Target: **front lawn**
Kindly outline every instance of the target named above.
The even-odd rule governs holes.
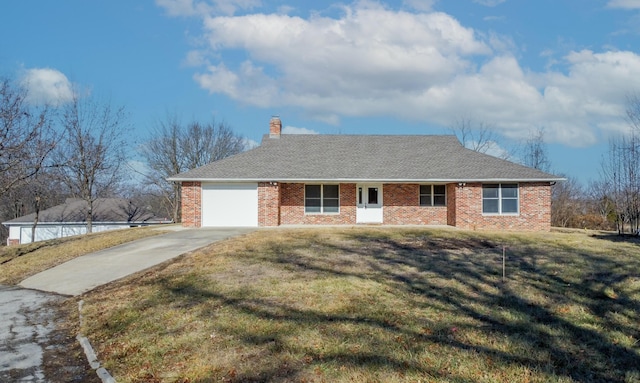
[[[507,234],[428,229],[355,228],[283,229],[263,230],[238,238],[219,242],[162,266],[99,289],[85,296],[83,333],[88,334],[104,365],[119,382],[584,382],[640,382],[640,248],[637,243],[579,233]],[[506,280],[502,275],[502,248],[506,248]]]

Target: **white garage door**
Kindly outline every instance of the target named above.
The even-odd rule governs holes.
[[[202,226],[209,227],[214,226],[218,227],[231,226],[249,226],[253,227],[258,226],[258,195],[256,183],[245,183],[241,184],[202,184]]]

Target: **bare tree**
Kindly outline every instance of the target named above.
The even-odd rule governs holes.
[[[609,143],[608,155],[601,160],[601,180],[603,181],[597,184],[601,187],[598,190],[601,198],[608,198],[611,202],[611,208],[612,208],[616,225],[616,229],[620,234],[624,229],[624,221],[623,202],[621,197],[623,188],[623,184],[621,175],[622,171],[622,166],[618,141],[612,139]]]
[[[625,136],[610,139],[607,156],[602,160],[601,171],[602,184],[607,188],[603,191],[610,201],[614,210],[616,224],[618,232],[622,234],[626,232],[625,225],[628,224],[631,232],[638,233],[640,229],[640,174],[638,174],[638,167],[640,163],[640,137],[635,130]]]
[[[26,91],[13,85],[9,80],[5,78],[0,85],[0,196],[31,177],[39,172],[56,144],[56,139],[51,124],[51,113],[46,106],[38,108],[26,103]]]
[[[202,124],[197,122],[193,122],[188,125],[185,132],[183,132],[180,142],[183,155],[185,156],[187,169],[198,167],[230,156],[242,152],[245,148],[244,138],[236,134],[225,122],[217,123],[213,121],[207,124]]]
[[[181,143],[183,130],[176,116],[168,116],[166,121],[158,121],[150,139],[142,146],[140,151],[145,161],[148,171],[143,175],[148,187],[149,193],[157,199],[162,199],[160,205],[164,207],[168,216],[172,217],[173,221],[178,223],[180,216],[180,197],[181,191],[180,184],[166,181],[167,177],[182,172],[186,167],[186,161]]]
[[[622,234],[626,232],[625,226],[628,226],[630,232],[640,235],[640,99],[636,94],[627,98],[626,116],[630,129],[627,134],[610,139],[607,156],[603,159],[601,169],[601,179],[599,191],[602,199],[607,201],[611,208],[618,232]]]
[[[631,229],[634,234],[640,234],[640,99],[637,94],[627,96],[627,104],[626,111],[627,121],[632,131],[627,135],[625,151],[624,150],[625,176],[626,188],[624,192],[626,214],[628,218]]]
[[[224,122],[218,123],[214,121],[204,124],[193,122],[185,126],[174,116],[168,116],[165,121],[159,121],[152,134],[152,138],[142,146],[141,153],[149,170],[145,175],[146,182],[153,187],[152,193],[157,197],[161,196],[164,202],[165,209],[175,222],[179,222],[181,218],[180,204],[181,192],[181,184],[165,181],[168,177],[227,157],[242,152],[245,148],[244,138],[236,133]]]
[[[627,121],[631,128],[635,131],[640,132],[640,97],[638,94],[628,95],[627,100],[626,117]]]
[[[578,225],[578,217],[585,215],[584,194],[582,188],[578,180],[574,177],[567,177],[567,181],[559,182],[552,186],[551,211],[551,218],[552,226],[563,227],[569,227]]]
[[[503,159],[509,159],[512,154],[500,147],[497,136],[492,126],[483,122],[475,123],[469,119],[462,118],[455,121],[449,128],[450,132],[456,136],[464,147],[481,153],[494,155]]]
[[[588,191],[588,195],[590,202],[590,206],[593,213],[599,217],[599,219],[603,226],[609,226],[613,224],[617,230],[618,225],[617,218],[617,209],[615,205],[615,201],[611,198],[611,192],[612,188],[603,180],[597,180],[590,183]]]
[[[57,142],[58,138],[52,123],[53,115],[51,109],[44,105],[37,105],[27,102],[27,90],[15,84],[8,79],[3,79],[0,84],[0,204],[0,218],[15,218],[25,214],[33,209],[36,211],[34,226],[37,225],[38,215],[42,200],[40,190],[38,186],[51,165],[51,154]]]
[[[125,146],[124,134],[127,127],[127,116],[123,107],[114,107],[108,102],[100,102],[92,98],[81,99],[76,96],[73,101],[64,107],[61,122],[64,132],[61,142],[56,151],[56,160],[60,165],[58,173],[62,182],[66,185],[71,195],[87,202],[86,223],[88,232],[92,232],[93,216],[93,204],[97,198],[110,196],[114,195],[124,178],[122,170],[125,159]]]
[[[544,138],[545,134],[544,129],[540,128],[529,135],[529,137],[524,144],[523,151],[523,164],[525,165],[542,171],[549,172],[551,168],[551,164],[548,156],[547,149]]]

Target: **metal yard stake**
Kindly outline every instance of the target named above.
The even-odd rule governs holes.
[[[506,266],[505,268],[506,260],[506,246],[503,245],[502,260],[502,278],[504,283],[506,276]]]

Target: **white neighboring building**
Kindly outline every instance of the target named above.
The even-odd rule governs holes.
[[[35,213],[16,218],[2,223],[9,229],[9,236],[7,240],[7,245],[22,244],[82,234],[87,233],[86,220],[86,213],[88,205],[83,199],[67,199],[65,203],[39,212],[38,222],[35,228],[35,240],[32,241],[32,236],[35,218]],[[135,205],[129,200],[117,198],[100,198],[93,203],[93,214],[92,231],[96,232],[133,227],[171,223],[168,219],[159,218],[147,211]]]

